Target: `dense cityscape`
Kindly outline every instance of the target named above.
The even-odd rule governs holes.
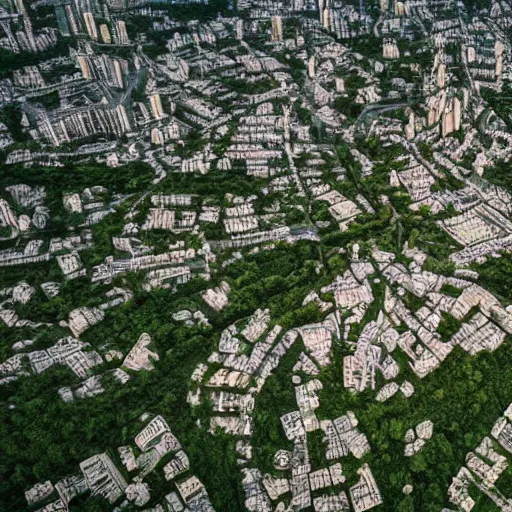
[[[512,3],[505,0],[217,0],[169,2],[145,0],[3,0],[0,9],[0,512],[349,512],[512,512]]]

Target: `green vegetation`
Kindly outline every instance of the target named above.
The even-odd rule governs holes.
[[[440,288],[441,293],[448,295],[452,297],[457,298],[461,295],[462,291],[458,288],[452,285],[446,283]]]
[[[462,322],[456,319],[452,316],[446,313],[443,313],[442,318],[437,330],[441,337],[444,342],[448,342],[456,332],[461,328]]]
[[[364,108],[364,104],[354,103],[360,88],[364,87],[366,81],[362,77],[354,73],[352,73],[345,78],[345,85],[347,96],[338,96],[335,101],[335,108],[344,115],[351,121],[355,121]]]
[[[107,313],[107,318],[83,339],[97,344],[97,340],[115,340],[117,346],[125,350],[129,349],[143,331],[150,331],[161,358],[154,372],[134,375],[127,385],[123,386],[104,379],[105,393],[93,399],[66,404],[56,396],[56,388],[77,381],[70,371],[58,368],[40,375],[23,378],[13,386],[1,386],[0,396],[5,402],[16,406],[16,410],[0,409],[0,429],[6,440],[3,450],[1,472],[0,495],[11,497],[6,510],[24,510],[23,491],[35,482],[75,473],[79,461],[95,453],[103,452],[105,448],[133,442],[133,437],[143,425],[136,419],[144,412],[164,414],[191,458],[193,472],[215,489],[223,489],[221,494],[211,493],[213,503],[219,510],[234,511],[241,510],[241,496],[234,457],[234,441],[221,436],[214,438],[206,432],[207,428],[199,429],[193,424],[197,419],[185,399],[189,378],[195,365],[205,360],[213,349],[213,341],[208,332],[202,329],[186,329],[172,322],[171,312],[182,306],[182,298],[164,291],[137,297],[137,301]],[[162,499],[166,486],[152,487],[152,496]],[[85,510],[94,511],[94,502],[88,501]]]
[[[484,173],[484,177],[491,183],[502,187],[509,191],[512,190],[512,176],[510,172],[510,164],[502,160],[498,160],[492,167],[487,167]]]
[[[40,96],[31,101],[34,103],[39,104],[48,109],[52,110],[59,107],[60,103],[58,91],[54,91],[50,93],[43,96]]]
[[[510,99],[512,92],[512,88],[509,83],[503,86],[501,93],[491,89],[483,88],[481,92],[482,97],[494,111],[506,124],[508,129],[512,128],[511,106]]]
[[[445,360],[440,368],[420,381],[402,364],[403,377],[411,381],[417,390],[409,400],[398,394],[384,404],[376,403],[370,393],[350,394],[344,389],[339,377],[342,371],[342,361],[343,349],[336,346],[332,364],[322,372],[321,378],[324,388],[320,394],[319,418],[333,419],[349,410],[353,411],[358,419],[361,430],[367,434],[373,451],[365,458],[369,463],[385,499],[384,503],[379,510],[393,512],[397,510],[420,510],[428,512],[438,511],[444,506],[448,506],[446,492],[452,478],[464,464],[466,454],[477,446],[483,437],[488,435],[493,424],[509,403],[512,390],[507,380],[512,376],[512,371],[499,362],[512,355],[512,345],[506,343],[493,354],[482,354],[472,358],[458,348]],[[420,453],[410,458],[403,458],[405,430],[428,418],[434,422],[434,436]],[[413,484],[414,491],[411,497],[404,497],[402,487],[406,484]],[[347,464],[343,459],[344,470],[362,464],[354,461]],[[354,482],[355,474],[349,483]]]
[[[18,53],[14,53],[6,49],[0,48],[0,79],[9,78],[12,74],[13,70],[26,66],[35,65],[45,60],[56,57],[68,55],[70,46],[73,47],[75,44],[72,39],[64,38],[59,38],[55,46],[43,52],[35,53],[24,52]]]
[[[237,92],[242,94],[251,95],[261,94],[277,88],[279,84],[276,80],[270,79],[264,79],[253,82],[249,82],[245,80],[239,79],[235,79],[232,78],[228,79],[224,79],[223,82],[225,85]]]
[[[137,161],[115,169],[111,169],[102,164],[90,163],[67,164],[63,167],[39,167],[35,166],[27,168],[15,165],[5,166],[2,172],[2,178],[4,186],[21,183],[25,183],[31,186],[45,186],[49,194],[59,195],[72,191],[81,191],[86,187],[100,185],[109,189],[114,192],[128,193],[143,190],[148,186],[153,176],[153,171],[147,164]]]
[[[13,137],[15,141],[20,143],[29,141],[29,137],[22,130],[21,121],[22,117],[22,113],[20,109],[17,105],[5,105],[0,111],[0,121],[4,123]]]
[[[474,265],[474,269],[480,273],[480,279],[487,289],[506,305],[512,304],[512,289],[509,284],[509,281],[512,270],[512,255],[505,253],[499,258],[492,258],[482,265]]]

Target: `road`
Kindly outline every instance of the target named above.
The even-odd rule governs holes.
[[[355,134],[361,129],[361,124],[365,122],[366,117],[373,114],[374,116],[384,112],[389,111],[395,110],[399,108],[403,108],[409,106],[408,102],[399,102],[391,104],[386,104],[376,103],[366,106],[357,119],[355,123]]]

